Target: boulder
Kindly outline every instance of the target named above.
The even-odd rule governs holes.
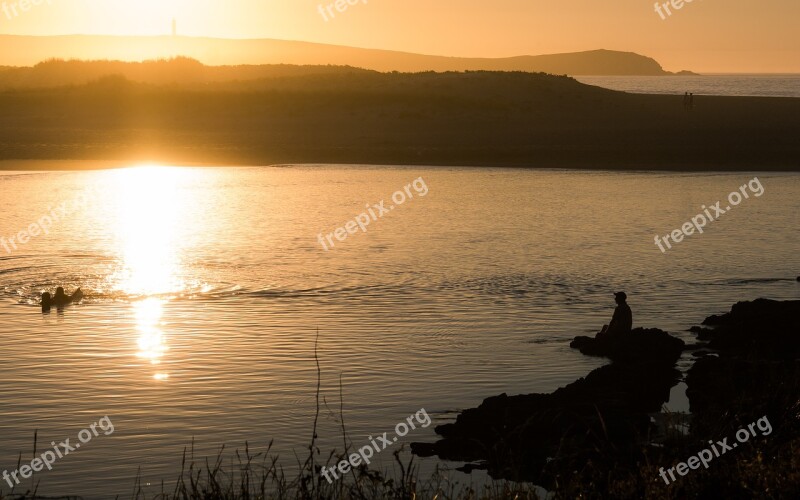
[[[437,426],[435,430],[443,438],[435,443],[412,443],[412,451],[419,456],[437,456],[446,460],[474,462],[461,469],[486,468],[492,477],[514,480],[534,480],[545,487],[556,482],[556,471],[582,467],[589,460],[603,460],[606,456],[632,457],[652,428],[649,412],[658,412],[681,375],[674,366],[682,351],[684,343],[657,329],[637,329],[625,338],[598,341],[587,337],[577,337],[571,344],[587,354],[608,356],[613,363],[594,370],[586,376],[549,394],[502,395],[486,398],[480,406],[461,412],[454,423]]]
[[[581,336],[577,337],[571,342],[570,347],[579,349],[582,354],[593,356],[603,356],[615,361],[633,362],[643,360],[660,361],[670,364],[674,363],[684,348],[684,342],[659,329],[635,328],[628,334],[607,337],[599,339],[591,337]]]
[[[767,359],[795,359],[800,357],[800,301],[777,301],[766,299],[759,299],[749,302],[737,302],[728,313],[710,316],[703,321],[704,328],[694,328],[690,331],[697,333],[700,340],[707,340],[709,348],[733,355]]]

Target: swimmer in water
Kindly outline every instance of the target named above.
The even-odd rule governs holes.
[[[63,287],[58,287],[53,298],[48,291],[42,294],[42,300],[41,304],[43,312],[48,311],[53,306],[60,308],[71,303],[78,302],[83,298],[83,293],[79,287],[71,296],[66,295]]]

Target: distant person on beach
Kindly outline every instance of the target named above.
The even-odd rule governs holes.
[[[687,92],[685,92],[683,100],[683,105],[684,109],[688,111],[689,107],[689,93]]]
[[[44,292],[42,295],[42,301],[41,305],[43,311],[47,311],[53,306],[59,307],[59,308],[71,303],[80,301],[83,297],[83,293],[79,287],[71,296],[66,295],[63,287],[58,287],[54,296],[52,298],[49,292]]]
[[[690,93],[689,96],[688,106],[690,110],[693,109],[694,105],[694,100],[693,93]]]
[[[611,338],[630,333],[632,329],[632,312],[626,301],[627,297],[626,292],[618,292],[614,294],[617,305],[613,314],[611,322],[607,325],[604,325],[602,329],[596,336],[597,339]]]

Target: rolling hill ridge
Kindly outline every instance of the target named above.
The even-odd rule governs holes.
[[[554,74],[583,75],[670,75],[654,59],[634,53],[606,50],[544,55],[525,55],[503,58],[470,58],[427,55],[385,50],[360,48],[305,42],[269,39],[236,40],[177,36],[147,36],[133,37],[80,35],[58,36],[28,36],[0,35],[0,66],[30,66],[51,58],[66,59],[137,61],[183,56],[196,59],[207,65],[277,64],[350,66],[381,71],[419,72],[424,71],[461,71],[474,70],[544,72]]]

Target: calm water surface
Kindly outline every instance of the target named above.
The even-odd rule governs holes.
[[[779,75],[760,75],[734,74],[712,75],[676,76],[580,76],[575,78],[583,83],[628,92],[654,94],[676,94],[681,95],[685,92],[691,92],[698,95],[743,96],[800,97],[800,75],[795,74]]]
[[[614,306],[611,291],[627,290],[637,326],[661,327],[691,341],[685,330],[708,315],[725,311],[736,301],[757,298],[796,299],[800,297],[797,216],[800,206],[800,175],[791,174],[713,174],[588,172],[535,170],[320,166],[255,168],[143,168],[86,172],[0,174],[0,236],[11,237],[65,202],[68,215],[11,253],[0,247],[0,323],[4,339],[0,379],[0,469],[16,470],[19,452],[30,463],[35,430],[41,452],[50,441],[75,440],[79,431],[108,414],[116,432],[99,436],[37,477],[42,494],[80,494],[92,499],[131,494],[138,468],[147,491],[158,491],[161,479],[174,486],[184,448],[194,442],[196,457],[215,454],[222,445],[263,451],[272,438],[288,470],[306,451],[315,411],[316,370],[313,353],[318,328],[323,400],[319,431],[323,453],[342,446],[339,415],[341,376],[345,423],[354,446],[362,446],[424,406],[438,424],[493,394],[552,391],[604,363],[569,350],[568,340],[607,323]],[[663,255],[654,241],[751,179],[759,175],[765,194],[748,200]],[[421,176],[429,192],[415,196],[326,253],[317,240],[377,203]],[[35,304],[38,293],[56,286],[81,287],[89,295],[82,305],[43,315]],[[433,439],[433,426],[411,432],[404,441]],[[392,472],[392,454],[386,450],[379,465]],[[421,460],[423,471],[430,471],[437,461]]]

